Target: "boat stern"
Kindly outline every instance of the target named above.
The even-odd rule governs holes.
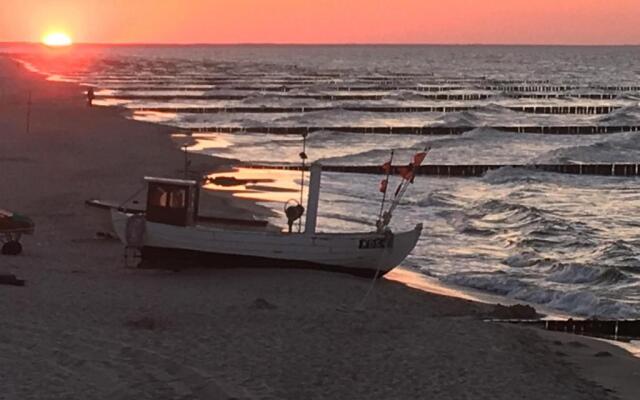
[[[128,219],[130,215],[126,213],[119,211],[115,209],[111,209],[110,211],[112,227],[118,238],[123,244],[127,245],[126,236],[126,228]]]

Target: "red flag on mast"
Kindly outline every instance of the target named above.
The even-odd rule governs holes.
[[[404,167],[398,167],[398,172],[402,177],[404,179],[409,181],[413,179],[413,166],[414,165],[410,164],[408,166]]]
[[[388,184],[389,183],[388,179],[383,179],[380,183],[380,191],[381,193],[385,193],[387,192]]]
[[[425,151],[426,152],[421,152],[416,154],[413,159],[413,164],[415,167],[420,166],[426,157],[427,156],[427,152]]]

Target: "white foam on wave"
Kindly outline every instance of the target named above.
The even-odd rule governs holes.
[[[600,317],[621,319],[630,318],[640,318],[640,308],[636,305],[599,296],[588,289],[562,290],[540,287],[526,282],[516,277],[502,273],[490,274],[459,273],[449,275],[442,278],[444,282],[489,292],[530,303],[543,305],[550,308],[585,317]]]
[[[503,260],[503,264],[507,265],[513,268],[524,268],[533,266],[539,263],[540,259],[536,253],[530,252],[525,252],[512,255]]]
[[[490,184],[497,185],[512,183],[524,183],[541,182],[545,180],[544,178],[550,174],[534,170],[521,167],[512,167],[508,166],[488,171],[481,179],[485,182]]]
[[[551,151],[536,158],[533,162],[542,164],[546,163],[550,164],[571,163],[581,162],[584,163],[636,163],[640,158],[640,134],[636,132],[626,132],[610,135],[603,140],[592,144],[558,149]]]
[[[611,112],[600,118],[599,121],[603,123],[608,124],[615,126],[632,125],[636,125],[640,124],[640,108],[637,104],[633,106],[627,106]]]
[[[442,117],[436,122],[440,125],[449,127],[450,126],[477,126],[482,124],[484,122],[476,114],[470,111],[462,111],[460,112],[446,113],[442,114]]]
[[[558,283],[568,283],[577,284],[593,282],[599,279],[604,272],[603,270],[581,264],[569,263],[571,264],[557,264],[551,267],[550,273],[545,280]]]

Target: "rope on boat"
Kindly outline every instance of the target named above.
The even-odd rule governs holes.
[[[365,309],[365,304],[368,299],[370,295],[373,291],[375,287],[376,282],[379,278],[380,268],[380,262],[378,262],[378,266],[367,291],[361,300],[356,305],[353,310],[360,311],[364,311]]]
[[[124,206],[126,204],[130,201],[136,197],[142,192],[146,189],[146,185],[144,185],[133,194],[124,201],[118,205],[118,210],[121,210]]]

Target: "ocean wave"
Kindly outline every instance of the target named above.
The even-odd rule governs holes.
[[[475,107],[473,111],[476,115],[480,115],[485,118],[488,115],[494,116],[497,115],[505,115],[509,116],[518,115],[518,112],[514,111],[495,102],[496,98],[492,98],[493,102],[488,103],[476,108]]]
[[[628,318],[640,318],[640,309],[632,304],[599,296],[588,289],[576,290],[564,290],[540,287],[513,276],[502,273],[487,274],[483,273],[456,273],[441,278],[444,282],[488,292],[529,303],[538,304],[558,310],[585,317]]]
[[[283,98],[277,95],[265,93],[261,94],[257,93],[245,98],[240,102],[248,105],[263,104],[276,104],[281,102]]]
[[[526,268],[540,265],[542,263],[549,262],[549,258],[541,258],[538,253],[532,252],[523,252],[521,253],[513,254],[502,261],[503,264],[513,268]]]
[[[383,99],[393,100],[398,101],[396,100],[407,101],[423,101],[425,100],[424,96],[420,95],[420,94],[413,91],[401,90],[392,91],[385,95]]]
[[[461,137],[465,139],[472,139],[476,140],[480,139],[484,141],[502,141],[506,139],[516,138],[518,134],[502,131],[487,127],[478,127],[473,129],[462,134]]]
[[[546,218],[545,212],[536,207],[512,203],[497,199],[492,199],[474,205],[470,212],[477,218],[481,218],[486,222],[505,228],[505,227],[514,228],[544,222]]]
[[[514,183],[536,183],[545,181],[546,175],[549,175],[534,170],[521,167],[514,167],[506,166],[486,172],[484,176],[481,178],[484,182],[496,185],[500,185]]]
[[[507,140],[516,139],[516,134],[497,130],[487,127],[478,127],[456,136],[448,136],[426,140],[421,143],[422,147],[429,147],[434,150],[439,149],[452,149],[461,147],[465,147],[465,148],[479,144],[485,145],[493,143],[502,143]]]
[[[256,148],[263,148],[272,147],[277,148],[293,146],[299,147],[299,141],[294,141],[284,136],[278,139],[271,137],[266,137],[261,139],[257,137],[253,136],[251,137],[256,139],[253,141],[236,141],[228,147],[235,150],[249,148],[251,149]]]
[[[422,207],[441,207],[437,214],[446,220],[458,233],[474,235],[490,236],[496,234],[503,234],[509,236],[509,247],[514,247],[526,249],[542,249],[563,246],[580,248],[593,245],[589,226],[573,221],[566,220],[540,208],[498,199],[494,199],[469,203],[445,191],[434,191],[425,198],[418,200],[416,204]]]
[[[468,111],[462,111],[460,112],[444,113],[438,121],[438,125],[447,126],[474,126],[481,125],[483,122],[481,118],[477,116],[474,112]]]
[[[599,259],[607,261],[616,260],[634,260],[640,262],[638,258],[640,253],[640,249],[638,246],[622,240],[616,240],[616,241],[607,243],[596,251],[595,256]]]
[[[336,120],[336,117],[348,112],[342,110],[338,111],[334,110],[324,110],[320,111],[314,111],[301,114],[292,114],[276,118],[272,121],[278,124],[292,124],[304,126],[307,125],[311,126],[318,125],[318,121],[332,121]]]
[[[629,106],[620,108],[609,113],[600,118],[599,117],[599,122],[608,124],[616,126],[629,125],[635,125],[640,124],[640,107],[636,106]]]
[[[519,256],[503,261],[506,265],[523,267],[530,266],[543,261],[547,262],[549,258],[548,253],[556,251],[589,252],[599,245],[599,241],[592,227],[585,223],[565,218],[545,209],[519,203],[515,203],[501,199],[494,199],[474,202],[461,207],[455,197],[440,193],[431,198],[427,197],[427,201],[433,204],[442,204],[444,210],[440,210],[437,215],[441,217],[460,234],[466,234],[472,236],[489,236],[496,235],[496,240],[500,240],[506,250],[513,252],[518,252]]]
[[[343,156],[335,157],[330,157],[324,158],[320,160],[325,164],[343,164],[350,163],[371,162],[371,160],[379,160],[384,159],[389,157],[390,151],[387,149],[371,149],[364,151],[360,152]]]
[[[457,206],[459,203],[456,197],[450,193],[446,191],[442,190],[437,190],[429,193],[425,198],[419,199],[416,203],[417,206],[422,207],[448,207]]]
[[[482,273],[476,272],[474,273],[464,272],[462,273],[456,273],[445,276],[441,278],[444,282],[480,290],[504,296],[508,296],[513,293],[530,286],[518,278],[499,272],[494,274],[490,273]]]
[[[570,284],[583,284],[587,283],[602,284],[613,284],[622,282],[628,279],[627,275],[621,271],[615,268],[602,268],[576,263],[557,263],[550,268],[547,275],[546,280],[552,282]]]
[[[455,211],[448,214],[447,222],[459,233],[474,236],[491,236],[496,233],[493,229],[486,227],[482,227],[477,224],[477,222],[468,217],[464,212],[459,211]]]
[[[631,304],[601,297],[587,291],[578,291],[570,292],[552,291],[550,295],[549,301],[544,304],[549,307],[587,317],[623,319],[635,319],[640,317],[640,310]]]
[[[586,163],[636,163],[640,158],[640,140],[637,132],[626,132],[608,135],[605,140],[588,145],[585,145],[556,149],[537,157],[533,162],[541,164],[556,164],[581,162]]]
[[[631,100],[640,101],[640,95],[636,94],[630,94],[626,93],[618,96],[617,98],[623,100]]]
[[[372,218],[353,216],[355,215],[349,215],[337,213],[330,213],[324,212],[319,215],[320,217],[325,218],[334,219],[338,220],[357,224],[367,226],[375,226],[375,222]]]

